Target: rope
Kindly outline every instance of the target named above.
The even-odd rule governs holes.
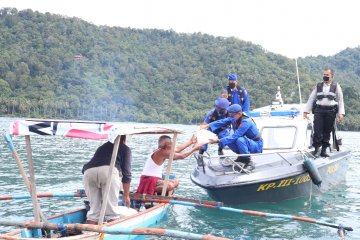
[[[59,231],[60,231],[62,237],[66,237],[67,236],[66,232],[68,228],[67,226],[61,223],[59,223],[57,229]]]
[[[186,175],[189,171],[189,168],[191,164],[187,164],[186,169],[185,167],[185,171],[183,171],[183,173],[177,178],[180,179],[181,179],[185,177],[185,173]],[[195,159],[195,153],[191,154],[188,158],[190,158],[194,157]]]
[[[85,194],[86,194],[84,189],[79,189],[77,190],[80,196],[81,199]]]
[[[220,155],[220,163],[223,167],[227,167],[231,165],[234,173],[240,173],[242,172],[248,174],[251,172],[243,167],[246,165],[239,164],[238,162],[236,162],[229,157],[221,157]],[[238,167],[239,169],[239,171],[236,170],[235,167]]]
[[[244,168],[245,165],[240,165],[240,164],[232,160],[230,161],[233,161],[233,163],[232,168],[234,172],[239,172],[239,173],[243,172],[247,174],[248,174],[251,172]],[[235,169],[236,166],[241,170],[237,171]]]

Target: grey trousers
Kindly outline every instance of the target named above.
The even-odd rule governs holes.
[[[109,170],[109,166],[101,166],[92,168],[86,170],[84,174],[83,182],[86,194],[90,203],[90,209],[87,214],[87,220],[90,220],[98,222],[100,215],[101,207],[103,203],[103,199],[105,194],[105,188]],[[119,218],[119,215],[117,213],[116,208],[118,205],[119,191],[122,190],[122,185],[120,180],[122,176],[120,175],[118,169],[114,168],[112,176],[111,184],[105,214],[105,221]]]

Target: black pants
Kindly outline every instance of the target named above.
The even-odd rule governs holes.
[[[329,142],[330,140],[330,134],[334,127],[334,123],[336,116],[336,108],[332,109],[324,109],[317,107],[316,106],[314,113],[314,125],[313,146],[316,147],[321,147],[325,148],[330,146]]]

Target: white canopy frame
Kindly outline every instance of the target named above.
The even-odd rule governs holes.
[[[183,133],[178,130],[148,125],[128,124],[121,124],[101,122],[83,121],[62,120],[46,119],[48,120],[34,119],[28,119],[26,120],[18,120],[11,123],[9,130],[10,134],[17,136],[25,136],[31,183],[30,184],[24,169],[19,158],[16,158],[17,154],[13,154],[17,162],[21,173],[22,173],[25,183],[28,186],[29,192],[33,200],[34,216],[37,221],[41,218],[46,223],[46,218],[42,216],[41,210],[37,200],[36,186],[35,181],[35,173],[32,158],[32,152],[30,140],[31,135],[37,136],[36,135],[59,136],[73,138],[93,139],[102,140],[106,139],[114,143],[114,146],[111,159],[108,177],[105,189],[104,203],[108,201],[108,197],[110,190],[112,173],[114,169],[120,142],[120,135],[127,135],[152,134],[173,134],[173,139],[171,149],[171,153],[167,167],[165,180],[162,192],[162,196],[165,196],[171,170],[177,138],[177,135]],[[103,204],[100,212],[99,225],[103,224],[106,210],[106,204]],[[16,153],[12,143],[11,143],[13,150]]]

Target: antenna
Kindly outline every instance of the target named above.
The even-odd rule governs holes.
[[[297,77],[298,85],[299,96],[300,102],[300,106],[302,103],[301,90],[300,85],[299,74],[298,69],[297,58],[295,58],[296,68]]]

